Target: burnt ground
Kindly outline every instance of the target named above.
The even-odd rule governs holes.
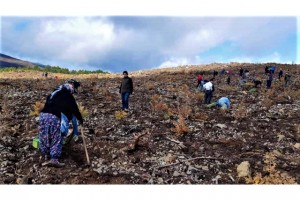
[[[226,112],[222,112],[217,108],[207,108],[203,103],[203,94],[196,89],[196,72],[183,70],[155,73],[144,76],[134,76],[134,93],[130,98],[130,113],[122,119],[116,119],[116,111],[120,111],[121,103],[118,89],[120,78],[81,79],[82,87],[79,94],[75,95],[76,100],[88,110],[89,114],[84,123],[83,130],[86,139],[91,165],[87,165],[82,141],[64,146],[61,161],[67,164],[64,168],[42,167],[39,151],[32,147],[32,139],[38,135],[38,117],[29,115],[37,101],[44,101],[53,88],[64,80],[0,79],[0,110],[1,114],[0,135],[0,184],[7,184],[160,184],[245,184],[245,178],[238,178],[237,167],[243,161],[249,161],[252,177],[259,173],[266,177],[270,172],[266,168],[265,156],[271,154],[275,156],[276,172],[294,178],[296,183],[300,183],[300,149],[296,144],[300,142],[300,122],[300,78],[299,66],[283,66],[284,70],[290,69],[292,79],[289,87],[285,87],[283,81],[274,80],[272,89],[267,91],[265,86],[264,65],[249,65],[250,75],[254,73],[264,81],[262,87],[255,92],[249,92],[253,85],[249,84],[242,88],[238,83],[238,75],[239,65],[232,68],[235,74],[232,78],[230,86],[225,85],[226,76],[218,75],[214,81],[216,89],[213,100],[226,95],[232,102],[232,109]],[[188,128],[187,132],[174,129],[180,115],[184,117],[180,127]],[[212,76],[205,74],[205,79]]]

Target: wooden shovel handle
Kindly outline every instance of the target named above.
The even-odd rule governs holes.
[[[86,144],[85,139],[83,132],[83,126],[81,126],[81,133],[84,147],[87,160],[87,164],[90,165],[90,161],[88,153]]]

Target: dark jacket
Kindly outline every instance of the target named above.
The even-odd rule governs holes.
[[[119,93],[120,91],[121,95],[122,93],[129,92],[131,95],[133,91],[133,84],[132,79],[128,77],[124,77],[122,80],[120,87]]]
[[[60,89],[51,99],[51,94],[48,96],[44,107],[41,112],[46,113],[50,113],[56,116],[60,119],[61,119],[61,113],[63,113],[69,119],[67,120],[72,120],[73,114],[78,119],[81,124],[83,123],[83,119],[76,103],[75,99],[68,89]]]
[[[272,81],[273,80],[273,76],[272,73],[269,73],[268,78],[267,76],[267,80]]]

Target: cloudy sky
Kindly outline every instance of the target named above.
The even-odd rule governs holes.
[[[285,63],[300,62],[297,52],[299,48],[299,40],[297,44],[297,34],[300,38],[299,29],[297,32],[297,23],[299,27],[299,18],[295,17],[187,17],[161,17],[151,16],[147,17],[137,16],[93,17],[53,17],[45,16],[39,17],[5,16],[0,19],[1,33],[1,52],[21,59],[73,69],[87,69],[91,70],[100,69],[113,72],[119,72],[125,70],[134,71],[136,70],[194,64],[203,64],[215,62],[280,62]]]

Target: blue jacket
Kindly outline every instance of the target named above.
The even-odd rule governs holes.
[[[227,97],[223,97],[221,98],[217,101],[217,105],[221,107],[223,107],[221,106],[225,104],[228,108],[229,108],[231,104],[229,99]]]

